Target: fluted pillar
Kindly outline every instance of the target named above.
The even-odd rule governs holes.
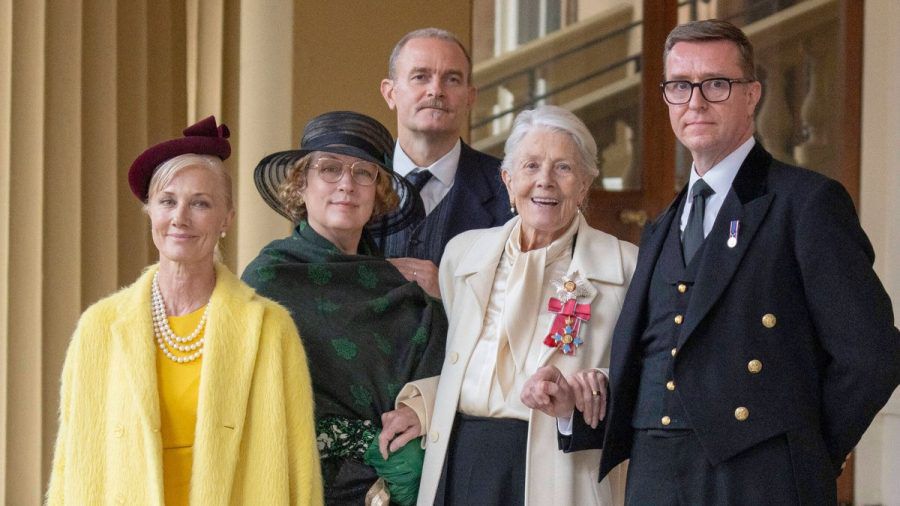
[[[236,160],[238,169],[235,177],[238,239],[236,249],[238,272],[258,254],[261,248],[273,238],[285,235],[289,229],[286,221],[278,219],[260,197],[252,181],[252,169],[261,158],[269,153],[290,148],[293,144],[291,137],[292,127],[293,43],[294,15],[293,2],[288,0],[266,3],[249,0],[241,3],[240,29],[241,39],[239,58],[240,65],[237,133],[240,137],[240,147]]]

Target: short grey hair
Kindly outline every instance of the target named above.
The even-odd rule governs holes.
[[[145,211],[152,197],[163,188],[179,173],[187,167],[198,166],[208,169],[217,175],[222,184],[220,189],[228,210],[233,209],[233,199],[232,180],[222,160],[216,156],[189,153],[176,156],[162,163],[155,169],[149,185],[147,202],[144,206]]]
[[[396,62],[401,51],[410,40],[417,39],[437,39],[449,42],[454,43],[460,48],[466,58],[467,64],[466,84],[469,84],[472,72],[472,60],[468,51],[456,35],[449,31],[443,29],[432,27],[412,31],[403,36],[394,47],[389,58],[388,77],[392,80],[396,78]]]
[[[504,157],[501,164],[501,170],[512,173],[514,162],[520,143],[533,129],[544,129],[554,132],[560,132],[569,135],[577,147],[579,162],[585,176],[589,176],[591,181],[599,175],[599,170],[597,164],[597,156],[598,152],[596,142],[584,122],[571,112],[561,107],[550,105],[544,105],[531,110],[522,111],[516,118],[504,148]]]

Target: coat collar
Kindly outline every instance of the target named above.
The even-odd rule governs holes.
[[[264,307],[255,297],[254,291],[242,283],[224,265],[216,264],[216,285],[211,296],[209,315],[204,333],[205,344],[199,391],[194,447],[194,461],[192,483],[213,487],[220,493],[222,484],[231,484],[246,414],[246,409],[262,326]],[[116,320],[112,323],[113,335],[122,358],[129,366],[124,369],[145,429],[155,432],[154,436],[159,438],[160,417],[159,396],[155,362],[156,358],[150,309],[151,280],[159,267],[155,265],[146,269],[137,282],[127,289]],[[205,476],[215,468],[216,476]]]
[[[601,231],[591,228],[580,214],[575,218],[580,220],[577,232],[573,257],[567,273],[572,274],[576,272],[590,281],[620,285],[625,282],[624,266],[618,239]],[[464,277],[479,304],[483,316],[487,306],[497,267],[504,250],[507,239],[520,218],[516,217],[503,226],[483,231],[468,249],[456,268],[453,276]]]

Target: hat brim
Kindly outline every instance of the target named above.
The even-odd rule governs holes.
[[[391,178],[393,187],[399,198],[400,202],[397,209],[378,219],[366,227],[376,235],[390,234],[397,230],[404,228],[416,218],[424,217],[424,206],[418,193],[409,181],[395,173],[386,161],[377,160],[366,152],[353,146],[339,145],[332,145],[320,148],[291,150],[274,153],[263,158],[254,169],[254,181],[258,191],[265,202],[278,213],[293,222],[294,218],[288,213],[279,197],[279,188],[299,160],[313,152],[324,152],[351,156],[374,163],[383,169],[385,174]]]

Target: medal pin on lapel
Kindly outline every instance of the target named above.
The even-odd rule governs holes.
[[[739,229],[740,225],[739,220],[732,220],[730,223],[729,233],[729,237],[726,243],[729,248],[733,248],[737,246]]]

